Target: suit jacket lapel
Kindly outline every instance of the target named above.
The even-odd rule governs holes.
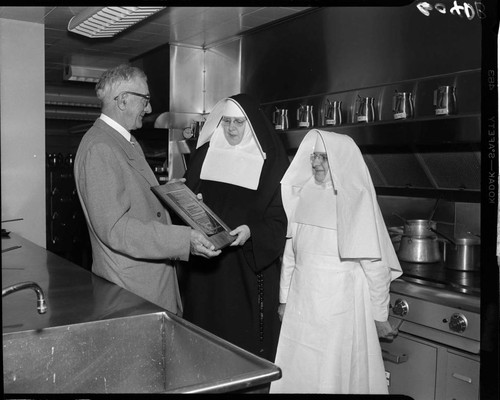
[[[129,142],[118,132],[99,118],[96,122],[102,130],[104,130],[123,151],[126,155],[127,162],[146,179],[151,186],[157,186],[158,182],[155,176],[145,158],[145,156],[139,143],[137,142],[133,144]]]

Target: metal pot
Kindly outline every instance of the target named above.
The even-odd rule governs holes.
[[[433,263],[441,261],[441,255],[439,247],[439,242],[436,236],[411,236],[403,234],[397,253],[399,260],[408,262],[419,263]]]
[[[455,238],[452,244],[451,241],[445,242],[444,261],[446,268],[461,271],[478,271],[480,268],[480,238],[474,237],[469,237],[465,238]]]
[[[433,237],[436,235],[432,232],[437,228],[437,223],[433,221],[424,219],[417,219],[413,220],[404,220],[404,228],[403,235],[424,237],[427,236]]]

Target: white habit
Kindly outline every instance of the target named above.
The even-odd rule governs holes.
[[[286,303],[275,363],[282,369],[282,379],[271,383],[270,393],[388,394],[378,335],[374,320],[385,321],[388,315],[389,290],[390,282],[401,274],[401,269],[384,224],[369,174],[358,148],[350,138],[335,133],[313,130],[307,134],[282,181],[283,202],[289,222],[289,226],[282,266],[280,288],[280,303]],[[321,185],[314,182],[309,155],[314,151],[318,134],[322,139],[327,151],[331,180]]]

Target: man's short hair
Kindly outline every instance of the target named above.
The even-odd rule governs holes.
[[[123,64],[116,67],[109,69],[103,73],[95,87],[96,93],[99,100],[104,103],[112,95],[116,86],[123,82],[127,82],[137,78],[141,78],[147,81],[147,77],[143,71],[139,68],[131,66],[127,64]]]

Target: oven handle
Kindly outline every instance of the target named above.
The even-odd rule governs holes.
[[[397,364],[405,363],[408,359],[408,355],[404,353],[400,354],[394,354],[388,351],[389,350],[382,349],[382,355],[384,360]]]

